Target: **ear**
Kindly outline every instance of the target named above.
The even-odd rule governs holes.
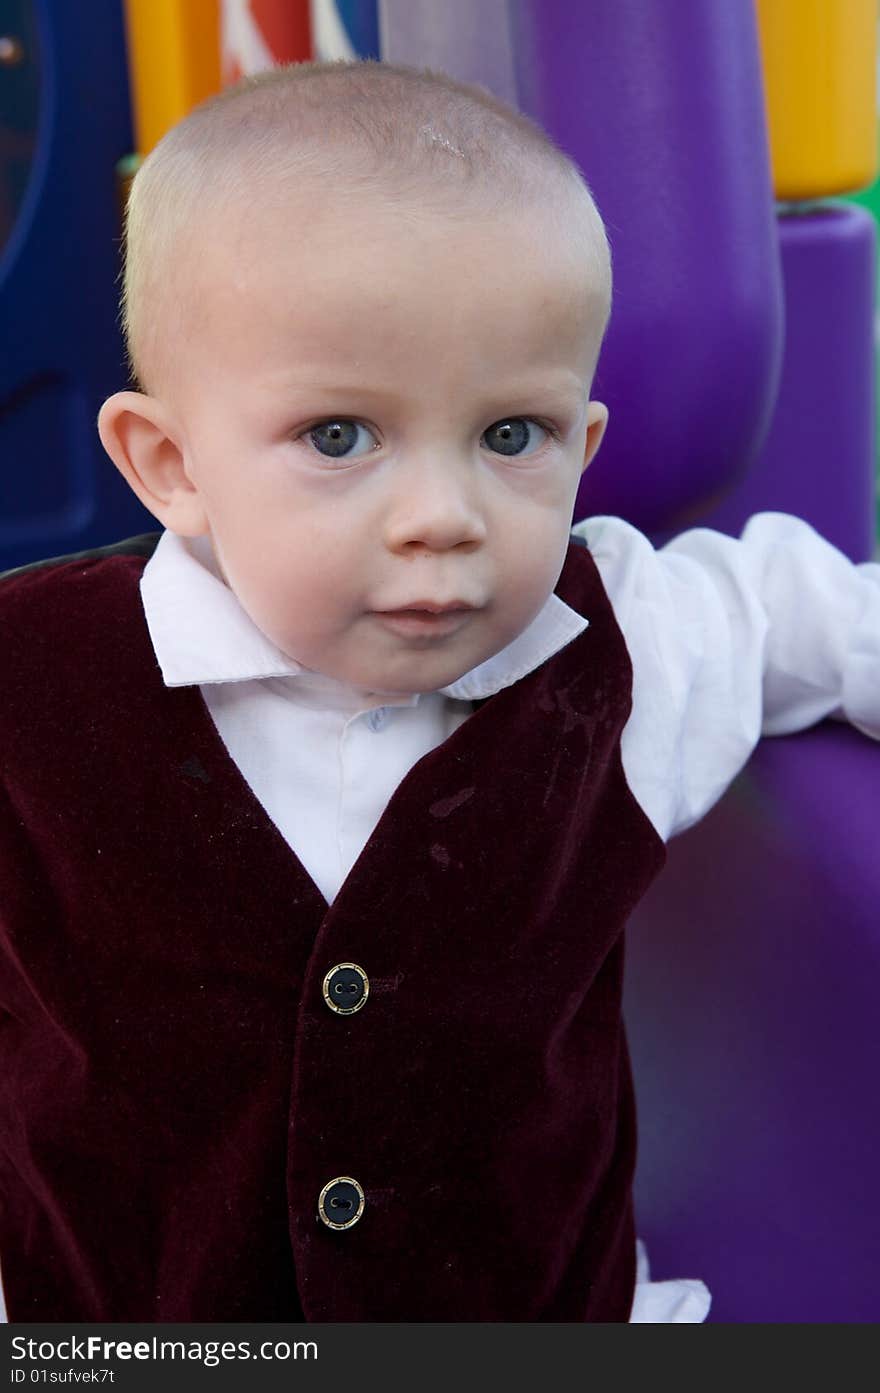
[[[598,450],[604,436],[609,417],[609,410],[603,403],[596,401],[589,401],[587,411],[587,431],[582,472],[588,467]]]
[[[201,496],[186,474],[184,453],[172,419],[158,400],[135,391],[122,391],[105,400],[98,417],[98,432],[104,448],[131,488],[147,509],[168,529],[183,536],[197,536],[208,532],[209,526]]]

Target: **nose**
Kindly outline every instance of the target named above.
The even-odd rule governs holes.
[[[445,551],[459,546],[480,544],[487,536],[483,501],[477,479],[467,465],[435,456],[429,460],[411,460],[407,468],[397,471],[392,483],[392,499],[386,513],[385,534],[386,545],[393,551],[415,550],[424,546],[433,551]]]

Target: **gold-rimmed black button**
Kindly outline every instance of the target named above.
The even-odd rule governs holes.
[[[358,1182],[351,1177],[341,1176],[329,1181],[321,1191],[318,1203],[318,1216],[329,1228],[338,1230],[350,1228],[362,1215],[365,1202],[364,1192]]]
[[[342,963],[335,966],[325,975],[322,987],[324,1000],[330,1009],[339,1014],[351,1014],[359,1010],[366,1002],[369,991],[369,982],[366,974],[361,967],[353,963]]]

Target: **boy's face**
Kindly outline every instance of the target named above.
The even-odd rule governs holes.
[[[323,213],[320,199],[284,206],[255,224],[248,211],[213,244],[199,248],[195,284],[210,287],[185,350],[172,413],[191,491],[185,532],[209,531],[226,580],[258,627],[282,650],[307,667],[378,693],[415,693],[447,685],[510,643],[539,612],[561,573],[580,473],[599,444],[607,413],[586,398],[596,345],[595,315],[568,250],[539,217],[469,223],[401,215],[370,201]],[[454,602],[470,607],[440,618],[394,617],[388,612]],[[176,518],[170,507],[158,516],[174,531]],[[200,524],[192,525],[194,496],[201,507]]]

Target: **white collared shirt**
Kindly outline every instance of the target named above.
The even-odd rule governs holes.
[[[590,518],[573,528],[590,546],[633,663],[633,709],[620,741],[623,767],[632,792],[664,841],[699,820],[719,798],[748,759],[762,734],[794,733],[828,716],[848,720],[873,738],[880,738],[880,564],[854,565],[799,518],[767,512],[751,519],[739,541],[706,529],[687,531],[658,552],[638,530],[617,518]],[[392,697],[372,693],[304,668],[261,634],[223,580],[208,538],[184,538],[166,531],[142,573],[141,594],[152,643],[166,686],[199,685],[223,741],[257,797],[331,903],[400,781],[418,760],[448,737],[472,713],[471,699],[488,697],[530,673],[584,630],[590,622],[552,594],[531,624],[508,646],[443,689],[422,695]]]

